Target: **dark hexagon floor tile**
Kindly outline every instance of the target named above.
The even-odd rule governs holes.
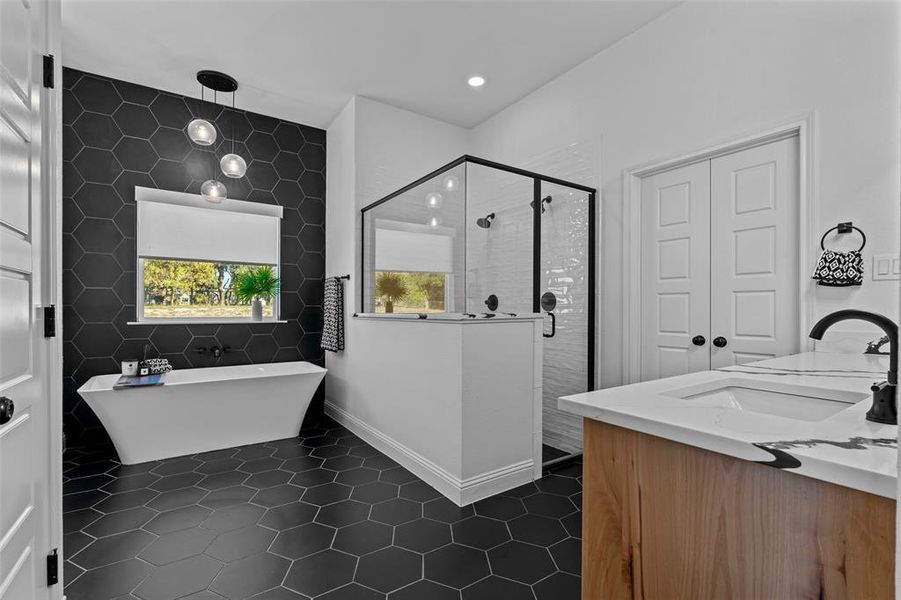
[[[290,565],[290,561],[269,553],[259,553],[229,564],[223,568],[210,586],[211,590],[222,595],[231,600],[243,600],[281,584]]]
[[[303,501],[315,505],[322,506],[334,503],[349,498],[352,491],[351,487],[346,485],[335,483],[324,484],[308,488],[303,496]]]
[[[298,559],[321,551],[329,548],[335,535],[335,529],[315,523],[310,523],[279,532],[269,551],[290,559]]]
[[[174,490],[192,486],[198,483],[204,476],[194,472],[186,472],[177,474],[165,476],[153,483],[150,488],[161,492]]]
[[[424,578],[458,589],[465,587],[485,577],[490,574],[489,565],[485,552],[456,544],[450,544],[425,555],[424,560]]]
[[[159,566],[201,554],[213,541],[216,537],[217,533],[197,527],[165,534],[159,537],[138,555],[142,560]]]
[[[283,530],[307,523],[312,522],[319,509],[318,507],[301,502],[295,502],[269,509],[259,521],[259,524],[277,530]]]
[[[370,519],[390,525],[398,525],[422,517],[422,504],[408,500],[397,498],[373,505],[370,515]]]
[[[333,550],[326,550],[321,552],[295,561],[288,572],[284,582],[284,586],[308,596],[316,596],[345,585],[352,581],[356,567],[358,558]]]
[[[529,586],[495,576],[490,576],[462,590],[462,596],[463,600],[495,600],[501,598],[505,600],[533,600],[532,590]]]
[[[87,527],[101,518],[103,514],[91,508],[71,512],[64,514],[64,533],[69,533],[77,531]],[[128,530],[134,527],[129,527]],[[149,520],[149,516],[146,518]]]
[[[338,472],[325,469],[316,468],[297,473],[291,478],[290,483],[296,485],[304,487],[313,487],[334,481]]]
[[[224,508],[213,511],[200,525],[204,528],[219,532],[225,532],[241,528],[258,522],[265,512],[265,508],[249,504],[243,504]]]
[[[352,500],[346,500],[321,507],[315,519],[316,522],[334,527],[343,527],[367,519],[370,511],[370,505]]]
[[[211,475],[235,470],[238,466],[242,465],[242,461],[232,458],[226,458],[228,457],[215,460],[207,461],[196,469],[197,472],[207,475]]]
[[[95,540],[71,558],[72,562],[86,569],[91,569],[110,564],[126,559],[135,557],[155,539],[154,535],[142,530],[134,530]]]
[[[192,471],[203,464],[202,461],[191,458],[180,458],[165,461],[161,464],[155,467],[151,472],[160,475],[173,475]]]
[[[558,572],[543,580],[534,585],[533,587],[537,600],[579,600],[581,597],[581,582],[580,578],[569,574]]]
[[[204,552],[207,555],[223,562],[231,562],[257,553],[266,551],[276,535],[275,531],[256,525],[252,525],[220,534],[216,539]]]
[[[142,506],[146,504],[157,496],[158,492],[148,489],[139,489],[131,491],[119,493],[111,495],[96,503],[94,507],[104,513],[111,513]]]
[[[462,520],[475,514],[472,505],[468,505],[463,507],[458,506],[447,498],[442,497],[423,504],[423,515],[428,518],[448,523],[454,523]]]
[[[65,558],[68,560],[83,549],[95,539],[80,531],[75,531],[64,535],[64,542],[63,546],[65,551]]]
[[[354,580],[367,587],[386,593],[393,591],[421,579],[422,573],[422,557],[417,554],[397,547],[391,546],[364,556],[360,558]]]
[[[149,487],[162,477],[151,473],[142,473],[121,477],[115,478],[101,488],[111,493],[119,493]]]
[[[515,498],[521,498],[535,494],[540,491],[537,487],[534,482],[529,482],[527,483],[507,491],[501,492],[501,496],[507,496]]]
[[[348,470],[359,467],[363,464],[364,459],[358,457],[348,456],[338,456],[336,457],[326,459],[323,464],[323,468],[337,471]]]
[[[153,566],[138,559],[133,558],[85,572],[72,583],[66,587],[66,596],[68,600],[97,600],[114,598],[127,594],[153,571]]]
[[[288,484],[282,484],[261,490],[253,496],[253,503],[268,507],[278,506],[300,500],[304,493],[304,488]]]
[[[243,461],[249,461],[270,456],[275,452],[275,449],[262,444],[258,444],[254,445],[241,447],[233,456],[233,457]]]
[[[148,507],[161,511],[165,511],[190,505],[195,504],[207,495],[207,491],[196,487],[188,487],[169,491],[160,494],[147,503]]]
[[[339,473],[336,479],[337,482],[349,485],[359,485],[377,481],[379,477],[379,471],[364,467],[361,467],[344,471]]]
[[[388,600],[460,600],[460,592],[454,589],[426,580],[422,580],[399,590],[397,590],[388,595]]]
[[[574,478],[560,476],[551,474],[552,475],[546,475],[541,479],[536,482],[536,486],[543,492],[551,493],[564,496],[570,496],[580,492],[582,488],[581,484]]]
[[[304,455],[288,458],[282,465],[280,469],[296,473],[320,468],[324,460],[314,457]]]
[[[184,507],[160,513],[144,526],[145,529],[159,535],[197,526],[205,520],[212,512],[210,509],[195,505]]]
[[[578,510],[575,506],[568,498],[546,493],[540,493],[535,495],[527,497],[522,501],[529,513],[560,519]]]
[[[526,513],[521,500],[504,496],[493,496],[474,503],[475,514],[501,520],[509,520]]]
[[[144,600],[172,600],[207,589],[222,567],[222,563],[202,555],[183,559],[155,569],[135,590],[135,595]]]
[[[400,486],[400,497],[420,502],[424,502],[441,497],[440,493],[424,482],[420,480],[404,484]]]
[[[483,550],[487,550],[511,539],[505,522],[478,516],[474,516],[452,525],[454,542]]]
[[[63,512],[71,512],[91,507],[109,497],[109,494],[100,490],[89,490],[83,492],[68,494],[63,497]],[[111,511],[103,511],[106,512],[113,512]]]
[[[203,506],[213,509],[223,508],[248,502],[258,491],[252,488],[240,485],[211,491],[204,496],[198,503]]]
[[[265,457],[243,462],[238,469],[238,470],[252,474],[278,469],[284,461],[270,456]]]
[[[398,497],[398,486],[383,482],[377,481],[361,485],[355,486],[351,494],[351,499],[357,500],[373,504]]]
[[[428,519],[419,519],[397,526],[395,532],[394,545],[421,553],[429,552],[451,542],[451,531],[448,524]]]
[[[579,511],[561,519],[561,522],[569,534],[570,536],[581,539],[582,535],[582,513]]]
[[[361,556],[388,546],[392,543],[392,527],[373,521],[363,521],[352,525],[340,528],[337,532],[332,547],[357,556]]]
[[[243,485],[254,488],[261,489],[268,488],[286,483],[291,477],[291,474],[285,471],[277,470],[270,470],[254,474],[244,481]]]
[[[560,521],[539,515],[527,514],[512,520],[507,523],[512,536],[516,540],[543,546],[548,546],[564,539],[568,535]]]
[[[329,446],[323,446],[314,448],[310,453],[310,456],[319,458],[328,459],[343,456],[348,454],[349,448],[343,446],[331,445]]]
[[[284,587],[277,587],[253,596],[248,600],[309,600],[308,597],[299,594]],[[217,599],[222,598],[217,595]]]
[[[516,541],[511,541],[487,552],[493,574],[528,584],[534,583],[555,572],[556,568],[546,549]]]
[[[88,491],[93,491],[99,489],[103,489],[105,485],[116,482],[116,479],[106,474],[102,474],[66,481],[63,486],[63,494],[65,495]],[[109,493],[116,493],[112,490],[109,490]]]
[[[384,455],[380,454],[375,456],[369,457],[362,459],[364,466],[380,470],[392,469],[400,466],[397,462]]]
[[[210,490],[215,490],[242,484],[251,475],[238,471],[226,471],[215,474],[205,476],[196,484],[200,487]]]
[[[143,506],[106,515],[95,521],[88,526],[83,528],[84,532],[95,537],[101,537],[140,528],[146,524],[158,514],[156,511]]]
[[[548,548],[559,570],[575,575],[581,575],[581,541],[574,538],[569,538]]]

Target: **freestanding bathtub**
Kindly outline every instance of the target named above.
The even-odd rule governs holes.
[[[326,369],[307,362],[291,362],[176,370],[165,375],[163,386],[113,390],[119,375],[94,376],[79,389],[79,393],[98,416],[114,443],[122,463],[131,464],[296,436],[315,391],[325,375]]]

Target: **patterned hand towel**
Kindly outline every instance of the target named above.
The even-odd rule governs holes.
[[[335,277],[325,279],[324,294],[324,323],[321,347],[325,350],[334,352],[343,351],[345,347],[344,338],[344,292],[342,280]]]
[[[863,281],[863,260],[861,252],[856,250],[842,252],[826,249],[821,256],[813,274],[812,278],[818,280],[818,285],[840,287],[861,285]]]

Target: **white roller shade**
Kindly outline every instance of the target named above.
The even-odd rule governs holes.
[[[220,204],[209,204],[199,195],[140,188],[136,188],[137,214],[137,253],[140,258],[161,258],[233,263],[266,264],[279,264],[279,254],[281,207],[272,205],[226,199]]]
[[[453,273],[453,239],[450,235],[415,232],[391,229],[375,228],[375,267],[377,271]]]

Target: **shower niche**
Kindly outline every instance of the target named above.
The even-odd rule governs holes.
[[[362,209],[362,312],[373,313],[457,313],[477,318],[501,318],[514,314],[541,313],[545,315],[543,347],[543,436],[545,464],[581,452],[582,420],[556,409],[558,397],[594,389],[595,357],[594,347],[596,251],[596,190],[580,184],[470,156],[464,156]]]

